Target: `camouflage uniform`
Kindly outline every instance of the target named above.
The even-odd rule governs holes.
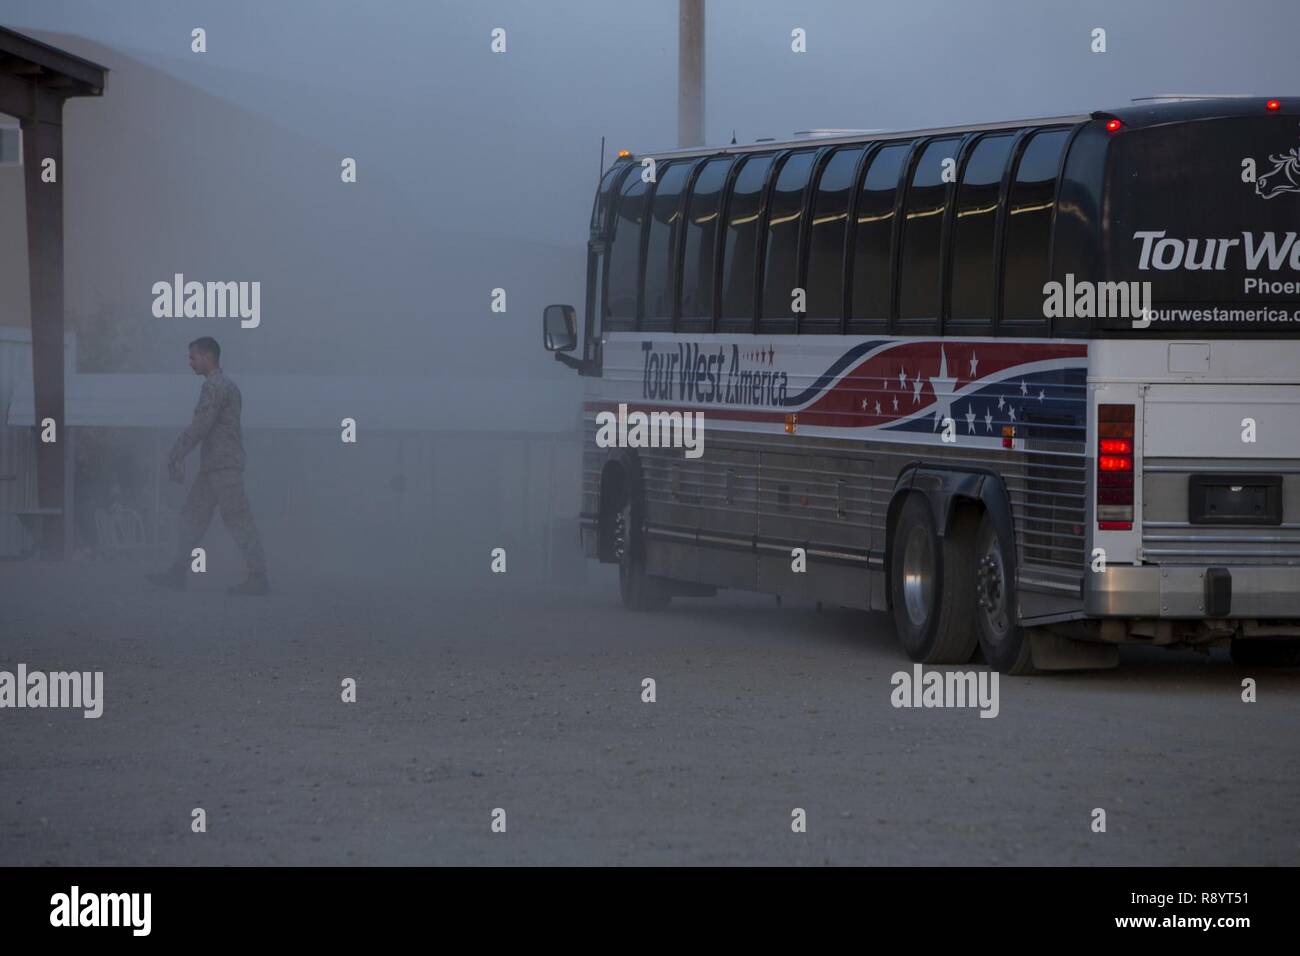
[[[250,575],[266,575],[265,559],[243,484],[244,452],[242,445],[240,419],[242,407],[242,396],[237,386],[218,367],[205,378],[191,424],[179,437],[171,449],[168,462],[174,467],[198,444],[200,448],[200,469],[185,501],[176,561],[186,564],[210,524],[214,509],[219,508],[223,521],[242,553]]]

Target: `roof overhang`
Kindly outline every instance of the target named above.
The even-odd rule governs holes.
[[[61,98],[102,95],[107,71],[105,67],[4,27],[0,27],[0,111],[19,117],[27,117],[35,111],[30,92],[33,88]]]

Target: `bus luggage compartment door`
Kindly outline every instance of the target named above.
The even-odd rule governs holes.
[[[872,461],[868,459],[848,456],[766,453],[762,454],[758,501],[758,590],[798,600],[817,600],[860,609],[870,608],[868,561],[870,534]],[[803,548],[802,571],[798,571],[793,548]]]
[[[758,454],[752,451],[713,446],[702,458],[684,462],[699,478],[699,540],[700,546],[698,580],[719,587],[754,590],[756,585],[754,542],[757,529],[757,488]]]

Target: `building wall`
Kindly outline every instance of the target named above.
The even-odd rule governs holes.
[[[0,326],[30,327],[30,309],[25,196],[22,165],[0,165]],[[16,126],[16,121],[0,113],[0,126]]]
[[[9,426],[7,416],[13,393],[20,381],[30,381],[31,367],[30,332],[26,330],[0,328],[0,559],[15,557],[31,547],[31,540],[13,513],[36,505],[35,439],[33,428]],[[0,167],[0,183],[4,180],[4,169]],[[0,228],[4,228],[4,221],[0,219]]]
[[[14,515],[15,511],[37,507],[35,454],[36,444],[36,430],[30,426],[19,427],[8,424],[8,412],[15,393],[25,388],[30,396],[32,378],[30,329],[7,326],[0,322],[0,559],[15,557],[31,547],[31,539]],[[75,335],[65,335],[65,376],[71,375],[76,363]]]

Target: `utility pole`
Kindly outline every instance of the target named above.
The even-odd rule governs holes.
[[[679,0],[679,84],[678,107],[678,145],[683,148],[701,146],[704,142],[704,0]]]

